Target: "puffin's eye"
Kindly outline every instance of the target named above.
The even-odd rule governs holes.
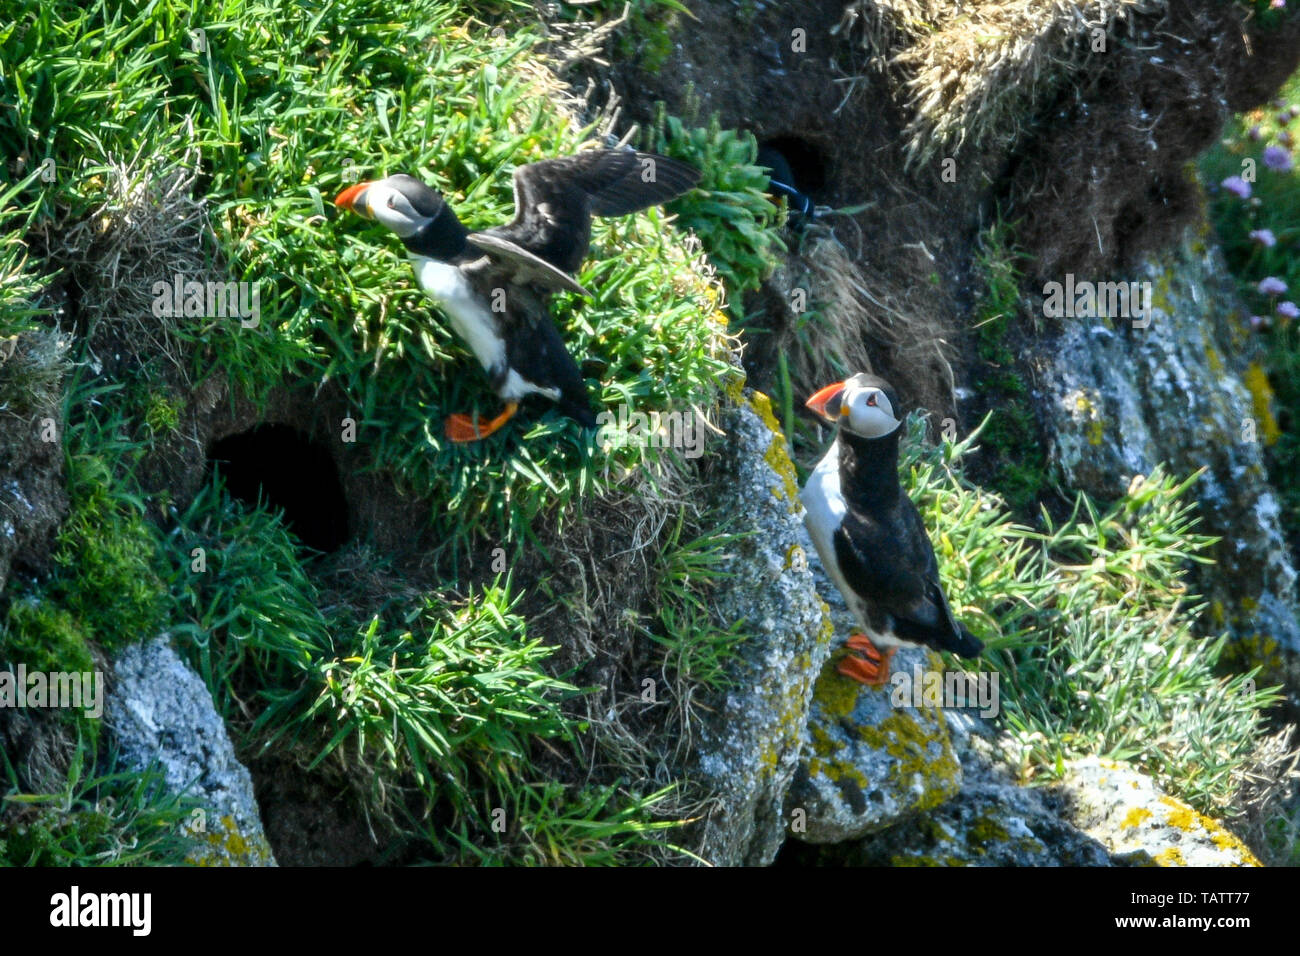
[[[389,209],[395,209],[395,197],[391,196],[387,200],[387,205]]]
[[[877,399],[876,394],[872,393],[867,400],[867,405],[874,407],[877,405]]]

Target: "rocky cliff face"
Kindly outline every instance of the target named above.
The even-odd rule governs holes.
[[[835,674],[836,647],[854,626],[803,532],[796,463],[809,464],[794,421],[778,421],[764,392],[784,387],[805,394],[838,364],[863,362],[897,382],[910,408],[927,408],[942,428],[966,432],[991,408],[978,383],[988,364],[972,327],[981,289],[977,235],[1004,211],[1019,217],[1028,262],[1007,364],[1026,384],[1033,441],[1047,451],[1042,485],[1112,500],[1159,465],[1182,475],[1205,469],[1194,489],[1205,531],[1221,539],[1196,584],[1209,603],[1208,629],[1233,635],[1235,667],[1259,667],[1300,706],[1300,639],[1296,571],[1259,453],[1271,420],[1270,395],[1223,261],[1199,219],[1198,186],[1183,168],[1228,114],[1270,94],[1300,58],[1300,15],[1264,34],[1228,3],[1087,3],[1085,21],[1104,30],[1111,52],[1089,59],[1060,17],[1027,28],[1046,80],[1007,112],[973,118],[968,144],[946,133],[931,151],[916,144],[963,118],[927,115],[926,69],[992,70],[948,5],[919,3],[911,23],[900,0],[822,0],[807,4],[696,0],[696,22],[672,26],[653,63],[618,55],[612,68],[582,67],[645,123],[660,100],[676,115],[712,116],[786,152],[803,186],[827,212],[803,233],[786,233],[791,250],[750,302],[745,389],[724,389],[719,421],[727,436],[694,492],[724,506],[741,534],[710,609],[728,622],[745,621],[747,638],[729,664],[727,689],[712,699],[687,773],[706,793],[696,847],[709,864],[819,863],[1037,865],[1250,865],[1256,860],[1237,838],[1130,767],[1094,760],[1073,761],[1055,787],[1028,789],[995,726],[923,702],[896,704],[886,689],[863,689]],[[161,639],[119,655],[108,726],[134,768],[160,759],[173,790],[192,789],[207,809],[206,863],[273,863],[249,780],[198,678]],[[40,571],[63,510],[57,439],[37,443],[0,417],[0,588],[13,570]],[[260,420],[326,426],[347,412],[331,398],[270,396],[270,410],[239,406],[220,387],[188,397],[193,449],[168,489],[185,501],[205,479],[206,446]],[[1151,284],[1151,309],[1139,324],[1118,315],[1056,320],[1043,316],[1042,284],[1069,276]],[[354,519],[383,547],[426,545],[429,503],[347,471]],[[801,314],[789,304],[797,290],[811,290],[823,306],[811,340],[823,352],[799,359]],[[611,709],[626,698],[630,662],[601,646]],[[601,628],[623,614],[616,601],[649,603],[647,579],[602,605]],[[895,660],[900,671],[940,666],[932,654],[907,650]],[[40,342],[17,342],[18,360],[58,362]],[[605,637],[626,655],[633,628]],[[653,753],[643,763],[658,772],[672,760]],[[57,419],[56,387],[39,405]],[[944,63],[944,51],[967,51],[970,61]],[[1014,61],[1008,84],[1037,61]],[[552,572],[538,559],[534,584]]]
[[[1000,215],[1014,217],[1026,257],[1015,329],[1006,337],[1011,371],[1027,384],[1030,441],[1046,452],[1042,486],[1113,500],[1160,463],[1181,476],[1204,469],[1194,491],[1204,532],[1221,538],[1195,583],[1209,604],[1205,630],[1231,633],[1235,667],[1263,667],[1262,683],[1283,683],[1293,708],[1300,700],[1296,571],[1260,454],[1275,413],[1244,310],[1204,217],[1204,198],[1186,164],[1213,141],[1230,113],[1261,103],[1296,67],[1300,21],[1293,15],[1266,32],[1233,4],[1096,3],[1079,5],[1080,16],[1108,40],[1090,53],[1051,8],[1030,27],[991,22],[997,11],[972,11],[992,41],[971,44],[969,23],[935,5],[866,0],[798,5],[702,3],[692,7],[700,22],[673,33],[673,47],[653,69],[634,58],[591,73],[618,93],[633,115],[649,120],[655,102],[753,132],[759,142],[785,151],[797,179],[823,208],[852,207],[792,236],[792,250],[751,304],[751,322],[763,327],[745,353],[751,386],[779,389],[788,358],[797,395],[822,385],[826,355],[800,359],[802,317],[789,306],[796,291],[813,289],[834,337],[810,337],[900,383],[906,399],[959,433],[998,406],[980,391],[988,360],[972,330],[982,280],[975,237]],[[958,833],[931,841],[954,859],[972,859],[964,845],[992,848],[982,862],[1098,862],[1123,858],[1133,847],[1092,825],[1107,814],[1066,810],[1068,802],[991,783],[989,765],[955,760],[944,720],[843,691],[828,664],[813,686],[804,755],[786,798],[786,811],[806,814],[806,842],[874,847],[857,860],[899,863],[918,826]],[[1050,320],[1043,314],[1043,285],[1070,277],[1098,282],[1150,283],[1152,310],[1140,327],[1120,316]],[[1023,82],[1016,108],[999,113],[999,92],[988,93],[982,108],[961,99],[964,73],[988,67]],[[1151,860],[1177,863],[1172,845],[1149,848]],[[1158,794],[1130,816],[1160,815]],[[1249,854],[1226,849],[1218,862],[1249,862]],[[836,596],[823,580],[818,592],[833,605]],[[1008,39],[1027,28],[1023,46]]]
[[[1138,321],[1106,318],[1068,322],[1032,358],[1040,370],[1038,398],[1052,455],[1067,486],[1105,498],[1117,497],[1134,475],[1144,475],[1162,461],[1180,475],[1205,470],[1195,487],[1204,529],[1222,539],[1214,549],[1215,565],[1200,574],[1200,590],[1211,603],[1211,621],[1235,635],[1234,654],[1243,668],[1262,666],[1261,680],[1286,686],[1292,708],[1300,704],[1300,626],[1297,622],[1296,572],[1262,460],[1262,446],[1274,429],[1271,393],[1259,363],[1261,350],[1249,334],[1248,316],[1211,236],[1201,229],[1187,235],[1177,246],[1148,257],[1134,274],[1153,288],[1152,312]]]

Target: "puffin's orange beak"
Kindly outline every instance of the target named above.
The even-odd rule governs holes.
[[[840,397],[845,387],[845,382],[837,382],[822,388],[807,400],[806,406],[820,416],[833,421],[836,416],[827,413],[827,404]]]
[[[346,188],[333,200],[336,206],[347,209],[365,217],[369,219],[368,208],[364,202],[360,202],[365,192],[370,186],[372,182],[360,182]]]

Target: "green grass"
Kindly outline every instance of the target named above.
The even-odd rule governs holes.
[[[520,785],[510,795],[509,805],[500,807],[497,817],[501,837],[493,844],[485,846],[464,841],[463,851],[481,865],[538,866],[621,866],[653,863],[659,859],[665,833],[679,825],[671,820],[654,820],[656,806],[668,795],[671,787],[643,796],[627,796],[620,787],[589,787],[575,792],[561,784],[552,782]]]
[[[590,864],[633,845],[643,848],[667,823],[643,818],[657,802],[605,792],[597,802],[588,788],[551,784],[543,797],[528,784],[536,741],[553,740],[564,747],[587,728],[561,710],[579,689],[549,674],[546,665],[555,650],[530,637],[506,587],[493,587],[460,601],[429,593],[414,607],[391,607],[358,624],[346,610],[319,611],[320,596],[302,567],[300,554],[277,514],[236,503],[214,484],[182,516],[170,538],[174,563],[171,587],[182,618],[171,629],[229,720],[241,729],[242,750],[255,753],[269,747],[294,749],[309,769],[326,765],[363,784],[367,811],[428,842],[423,852],[433,861],[495,862],[503,852],[513,861],[570,861],[591,854]],[[518,843],[502,844],[493,825],[497,807],[509,807]],[[203,571],[195,571],[196,548],[202,548]],[[576,837],[572,845],[559,842],[566,833]]]
[[[1300,301],[1300,171],[1285,172],[1268,169],[1263,161],[1265,147],[1283,145],[1283,137],[1300,135],[1300,119],[1282,125],[1277,118],[1282,111],[1300,103],[1300,76],[1290,80],[1276,99],[1285,106],[1270,106],[1232,119],[1225,130],[1221,141],[1200,159],[1200,171],[1211,192],[1209,212],[1230,268],[1237,279],[1243,299],[1254,313],[1269,320],[1259,333],[1264,342],[1268,383],[1275,399],[1276,429],[1261,421],[1258,433],[1264,444],[1270,479],[1278,490],[1286,526],[1294,541],[1300,534],[1300,406],[1300,324],[1275,313],[1281,301]],[[1217,186],[1229,176],[1242,176],[1246,159],[1254,162],[1255,176],[1250,199],[1243,200]],[[1273,298],[1259,293],[1258,283],[1267,276],[1284,280],[1289,292]],[[1251,231],[1271,230],[1277,242],[1271,249],[1250,238]],[[1258,140],[1250,138],[1250,129],[1259,126]]]
[[[684,512],[679,514],[660,551],[655,575],[656,589],[654,603],[658,617],[657,626],[647,631],[647,636],[663,649],[665,667],[674,687],[722,690],[729,686],[727,675],[738,646],[747,636],[743,622],[720,622],[712,608],[711,599],[716,589],[726,587],[730,574],[721,569],[732,560],[729,553],[744,536],[728,533],[723,515],[714,514],[700,524],[710,529],[686,540],[687,520]]]
[[[394,777],[407,773],[422,794],[444,796],[455,808],[488,828],[493,801],[528,769],[532,740],[570,737],[580,729],[562,715],[559,704],[578,689],[548,675],[542,667],[555,650],[527,638],[525,622],[512,612],[512,602],[504,590],[492,588],[455,608],[434,597],[410,615],[406,628],[384,628],[377,618],[355,638],[346,655],[320,664],[323,687],[304,717],[333,734],[315,758],[317,762],[334,757],[355,775],[377,769]]]
[[[169,630],[213,694],[218,710],[229,724],[241,715],[241,701],[255,712],[256,730],[278,729],[306,708],[313,692],[312,680],[319,682],[319,663],[334,654],[330,624],[318,607],[318,590],[303,568],[297,544],[285,528],[278,513],[249,508],[230,499],[218,481],[201,490],[168,534],[169,588],[173,618]]]
[[[50,3],[19,0],[12,25],[0,26],[0,152],[15,159],[0,172],[0,273],[5,301],[0,337],[40,329],[57,301],[52,286],[91,288],[101,276],[104,222],[149,238],[133,254],[258,284],[262,315],[256,330],[229,319],[136,317],[91,301],[69,304],[73,380],[63,386],[70,516],[59,533],[54,574],[6,593],[4,648],[72,664],[168,625],[246,748],[276,747],[365,778],[369,812],[429,811],[439,823],[432,858],[492,845],[488,814],[495,801],[517,804],[538,861],[591,857],[660,832],[659,797],[622,786],[536,785],[529,776],[530,748],[550,737],[562,748],[585,728],[558,709],[576,690],[546,669],[551,650],[528,638],[507,589],[452,595],[459,557],[490,544],[526,545],[535,521],[560,522],[578,499],[609,489],[662,452],[630,446],[608,453],[554,412],[530,414],[480,446],[451,446],[440,431],[447,413],[498,405],[476,363],[420,291],[392,235],[336,211],[329,200],[352,179],[407,170],[443,190],[471,229],[510,218],[514,166],[575,150],[591,131],[574,127],[532,51],[539,40],[528,5],[418,1],[398,18],[379,0],[355,0],[305,7],[282,0]],[[367,468],[390,473],[403,492],[430,500],[449,591],[357,621],[345,608],[322,609],[315,569],[274,514],[233,504],[217,484],[204,489],[165,530],[150,525],[134,475],[184,423],[195,384],[215,374],[263,408],[274,389],[337,390],[357,422]],[[655,210],[594,226],[592,256],[579,277],[596,299],[557,298],[553,312],[577,358],[598,357],[607,370],[589,384],[599,405],[663,411],[711,404],[729,371],[716,285]],[[178,205],[130,205],[187,164],[194,164],[212,241],[174,227]],[[0,374],[0,409],[34,408],[36,376],[65,366],[8,365]],[[718,157],[713,140],[677,143],[673,153],[701,166]],[[651,2],[637,11],[666,28],[677,5]],[[719,217],[736,195],[714,195]],[[403,820],[408,837],[428,821]]]
[[[42,176],[42,170],[37,168],[16,179],[0,181],[0,241],[0,302],[4,307],[0,311],[0,342],[22,332],[40,329],[39,321],[49,312],[39,302],[43,281],[22,238],[42,207],[37,202],[17,203],[15,198],[29,193]],[[3,27],[0,27],[0,42],[3,42]],[[0,391],[0,402],[6,394]]]
[[[1133,484],[1125,496],[1104,508],[1079,494],[1069,515],[1057,521],[1042,513],[1040,531],[1016,523],[1002,498],[968,483],[953,467],[982,436],[978,431],[958,444],[925,445],[923,419],[913,415],[903,457],[907,485],[931,533],[946,589],[956,614],[988,645],[982,657],[962,664],[971,671],[996,667],[1000,681],[1000,722],[1017,742],[1026,778],[1054,778],[1065,759],[1093,755],[1131,761],[1204,813],[1231,814],[1240,771],[1266,728],[1264,711],[1280,699],[1275,689],[1256,689],[1253,672],[1222,678],[1215,672],[1227,638],[1203,639],[1195,630],[1205,608],[1186,584],[1190,562],[1206,563],[1213,539],[1199,533],[1188,491],[1198,476],[1177,480],[1158,471]]]
[[[312,10],[285,2],[114,4],[106,0],[86,6],[21,3],[3,83],[16,108],[0,116],[0,149],[36,164],[53,158],[58,175],[55,184],[29,183],[15,195],[15,220],[46,227],[87,216],[101,198],[108,161],[137,156],[177,157],[197,149],[219,250],[234,278],[259,284],[263,321],[251,331],[230,320],[173,321],[172,333],[187,345],[194,378],[219,370],[259,402],[273,385],[291,382],[308,390],[328,381],[343,389],[374,468],[392,471],[409,491],[444,503],[435,513],[440,538],[454,551],[486,538],[517,538],[545,508],[563,513],[564,504],[657,455],[654,449],[626,448],[606,457],[576,426],[552,413],[526,417],[492,440],[471,448],[453,446],[442,437],[441,422],[449,412],[497,406],[474,360],[415,285],[399,244],[382,230],[336,213],[329,199],[355,175],[411,171],[444,191],[471,228],[510,217],[513,166],[570,151],[583,139],[528,65],[537,36],[514,23],[504,37],[493,37],[457,3],[420,0],[397,21],[379,0],[349,0]],[[598,295],[593,303],[559,300],[554,309],[576,356],[601,358],[609,366],[595,392],[600,402],[660,411],[707,399],[724,370],[705,282],[693,279],[678,241],[666,238],[658,211],[596,226],[593,259],[578,278]],[[206,50],[193,50],[194,27],[203,27]]]
[[[100,762],[91,746],[80,740],[75,745],[62,789],[51,793],[26,793],[4,751],[0,751],[4,774],[0,799],[0,866],[89,866],[182,865],[193,846],[185,827],[195,803],[167,792],[160,772],[151,769],[141,773],[120,768],[113,754],[105,754]]]
[[[721,128],[716,114],[706,126],[691,126],[677,117],[668,116],[661,102],[652,128],[647,134],[648,148],[694,163],[703,173],[698,188],[667,207],[678,217],[678,228],[689,229],[697,237],[727,289],[729,310],[734,319],[743,319],[743,293],[758,288],[786,247],[777,230],[783,218],[780,207],[774,205],[766,194],[770,177],[764,167],[756,166],[758,143],[749,131]]]

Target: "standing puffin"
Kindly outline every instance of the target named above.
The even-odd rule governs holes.
[[[627,150],[594,150],[517,167],[513,179],[516,217],[509,223],[477,232],[468,231],[439,193],[412,176],[401,174],[348,187],[335,198],[335,205],[379,222],[397,234],[407,248],[419,284],[444,310],[454,330],[475,354],[506,409],[488,422],[459,413],[448,417],[445,434],[454,441],[467,443],[493,434],[514,415],[521,400],[530,395],[544,396],[585,427],[596,426],[584,380],[546,309],[552,292],[566,290],[592,296],[572,278],[588,252],[592,216],[620,216],[670,200],[692,188],[701,176],[695,168],[663,156]]]
[[[899,441],[902,423],[895,410],[899,407],[896,393],[886,380],[861,372],[847,380],[818,390],[805,404],[827,422],[840,424],[837,437],[806,483],[800,497],[806,509],[805,523],[826,571],[865,633],[854,633],[845,644],[852,652],[837,664],[838,672],[866,685],[882,685],[888,680],[890,661],[899,646],[923,645],[969,658],[977,656],[984,646],[953,617],[940,585],[937,562],[919,511],[901,488],[898,476]]]

